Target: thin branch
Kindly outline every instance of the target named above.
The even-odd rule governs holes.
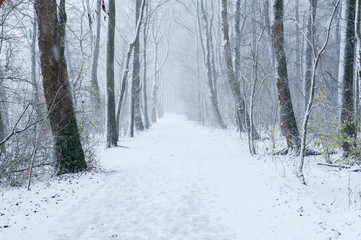
[[[5,139],[0,142],[0,146],[4,144],[13,136],[17,134],[21,133],[25,131],[31,127],[44,120],[45,119],[41,119],[31,124],[30,124],[23,129],[19,130],[17,130],[17,126],[27,111],[30,105],[31,104],[28,104],[15,124],[11,132]]]

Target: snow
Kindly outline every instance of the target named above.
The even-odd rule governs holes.
[[[265,156],[257,158],[251,157],[248,152],[246,141],[240,140],[236,132],[204,128],[179,116],[169,115],[149,130],[132,139],[124,138],[121,143],[122,147],[100,151],[102,171],[54,178],[46,182],[34,185],[31,191],[19,189],[2,190],[0,198],[0,240],[27,239],[75,239],[170,240],[201,240],[288,239],[361,239],[361,177],[359,173],[316,166],[314,157],[306,158],[307,165],[305,170],[308,186],[301,185],[293,173],[294,167],[294,159],[287,157],[277,157]]]
[[[57,45],[54,45],[53,48],[53,55],[56,62],[59,62],[60,58],[60,53]]]

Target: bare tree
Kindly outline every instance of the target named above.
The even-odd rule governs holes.
[[[100,43],[101,15],[101,4],[102,6],[101,0],[96,0],[96,25],[97,23],[96,29],[96,33],[95,42],[92,61],[91,83],[91,85],[92,95],[96,109],[97,110],[101,109],[100,108],[100,92],[98,80],[98,66],[100,50]],[[93,36],[91,36],[91,39],[93,39]],[[91,16],[88,17],[91,19]]]
[[[141,26],[141,24],[144,14],[144,9],[146,4],[146,0],[143,0],[142,2],[140,15],[139,15],[136,23],[136,27],[134,35],[130,44],[128,50],[126,57],[124,69],[122,76],[121,88],[120,92],[120,96],[118,100],[117,108],[116,113],[116,131],[119,137],[120,125],[120,116],[123,105],[128,85],[128,81],[129,67],[131,58],[135,45],[136,42],[139,38]],[[147,18],[149,17],[148,15]]]
[[[300,158],[297,169],[297,175],[300,180],[302,184],[306,184],[303,172],[304,159],[306,150],[307,129],[310,117],[311,112],[314,105],[314,99],[316,88],[316,71],[318,67],[321,57],[325,50],[328,44],[331,30],[331,26],[339,4],[340,0],[338,1],[335,6],[330,19],[327,30],[327,35],[324,43],[320,50],[316,53],[315,43],[311,44],[313,58],[312,63],[312,67],[310,87],[310,93],[305,111],[304,120],[303,119],[302,130],[301,141]]]
[[[41,117],[41,110],[39,106],[40,102],[40,98],[37,80],[36,73],[36,62],[37,64],[36,57],[36,52],[37,32],[37,24],[36,13],[34,9],[34,15],[31,44],[31,80],[33,87],[33,103],[35,106],[36,115],[36,119],[40,119]]]
[[[172,24],[170,24],[167,39],[167,44],[166,42],[167,48],[166,55],[160,63],[159,58],[159,46],[164,36],[165,27],[163,26],[161,17],[159,16],[159,12],[157,12],[154,17],[154,22],[152,25],[152,37],[154,46],[153,75],[154,82],[153,82],[151,106],[152,111],[151,112],[151,119],[154,124],[157,120],[157,116],[162,117],[162,102],[161,93],[162,95],[161,86],[162,88],[161,70],[166,62],[169,56],[169,43],[171,31]],[[173,19],[173,14],[172,17]]]
[[[147,48],[149,32],[149,18],[147,17],[144,22],[143,33],[143,92],[144,112],[144,120],[145,128],[148,129],[150,128],[149,114],[148,111],[148,103],[147,84],[148,80],[147,75]],[[146,12],[148,16],[150,12],[150,10],[149,3],[147,3],[146,6]]]
[[[283,0],[275,0],[273,8],[274,12],[274,23],[272,27],[272,37],[273,45],[275,56],[275,77],[277,82],[278,100],[279,100],[281,129],[286,138],[288,148],[298,151],[300,147],[300,144],[298,128],[296,120],[294,113],[288,77],[287,63],[285,50],[284,43],[284,28],[283,24],[284,4]]]
[[[237,111],[240,118],[243,126],[250,126],[249,122],[249,118],[247,114],[248,113],[244,114],[246,110],[243,109],[245,105],[244,100],[241,95],[239,82],[235,79],[235,72],[233,67],[233,63],[231,46],[229,34],[228,11],[228,0],[222,0],[222,16],[223,36],[224,42],[223,47],[224,55],[226,63],[226,68],[227,76],[228,80],[235,103],[237,107]],[[252,131],[254,139],[259,139],[259,135],[255,127]],[[246,131],[250,131],[249,127]]]
[[[312,49],[314,44],[315,27],[314,24],[316,17],[317,4],[317,0],[309,0],[310,3],[308,20],[307,29],[306,47],[305,58],[305,67],[304,88],[304,93],[305,99],[304,104],[305,108],[307,107],[310,94],[311,88],[313,61],[313,53]]]
[[[345,14],[346,24],[345,43],[341,43],[341,47],[344,51],[344,55],[341,56],[339,76],[339,80],[341,84],[341,124],[342,144],[342,148],[347,156],[348,155],[352,146],[356,144],[355,140],[357,136],[357,133],[355,125],[354,100],[354,67],[356,34],[355,31],[356,9],[356,1],[350,0],[346,0],[346,9]]]
[[[210,26],[203,0],[200,0],[200,4],[202,15],[203,22],[204,26],[206,46],[205,49],[205,63],[207,71],[208,85],[210,93],[211,106],[212,108],[214,117],[215,117],[218,124],[222,129],[226,129],[226,125],[225,125],[220,113],[218,105],[217,93],[216,88],[217,88],[215,78],[216,78],[215,74],[215,70],[214,61],[212,61],[212,56],[214,59],[214,57],[211,52],[212,50],[213,43],[211,35],[212,35],[212,26]],[[201,31],[200,34],[202,34]]]
[[[241,67],[241,39],[243,31],[246,21],[246,16],[242,16],[241,13],[241,0],[236,0],[235,7],[235,21],[234,30],[235,34],[234,51],[234,56],[235,54],[234,61],[235,77],[237,82],[240,84],[240,89],[241,87],[241,75],[240,71]],[[245,126],[242,126],[242,122],[236,110],[236,118],[239,130],[241,132],[245,130]],[[247,1],[244,1],[244,9],[246,9],[247,5]],[[246,111],[245,107],[241,108]],[[243,22],[241,23],[242,18],[243,18]]]
[[[118,135],[116,132],[116,128],[115,105],[114,82],[114,51],[115,45],[114,47],[115,35],[115,17],[116,13],[115,4],[115,0],[109,0],[109,5],[108,9],[109,13],[108,26],[107,54],[107,113],[107,146],[108,148],[112,147],[117,146]]]
[[[134,135],[134,126],[138,131],[142,131],[144,130],[144,126],[141,113],[140,104],[140,96],[141,98],[140,92],[141,88],[140,83],[140,49],[139,32],[134,43],[133,66],[132,82],[131,99],[131,119],[130,134],[132,138]],[[136,0],[136,22],[138,22],[139,17],[142,6],[140,5],[142,4],[141,0]]]

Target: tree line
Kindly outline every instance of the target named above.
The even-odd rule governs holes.
[[[234,127],[247,138],[250,154],[259,154],[259,141],[270,140],[268,150],[273,154],[299,154],[297,174],[302,183],[306,183],[303,173],[304,157],[316,147],[329,163],[334,163],[330,155],[337,150],[343,150],[342,163],[353,164],[359,155],[357,134],[359,130],[359,101],[361,5],[359,1],[343,0],[221,0],[217,1],[195,0],[134,0],[122,6],[116,0],[45,0],[23,1],[1,1],[0,81],[0,181],[5,184],[20,184],[33,175],[74,173],[86,170],[92,165],[90,159],[95,159],[93,146],[99,137],[105,135],[105,147],[116,147],[122,134],[134,137],[136,133],[150,128],[165,111],[176,111],[182,101],[182,109],[178,111],[203,124],[223,129]],[[278,138],[284,138],[283,150],[277,150]],[[179,77],[175,76],[173,64],[178,65]],[[183,31],[187,32],[178,39],[174,36]],[[178,51],[179,57],[172,60]]]

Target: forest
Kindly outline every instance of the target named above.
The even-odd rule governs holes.
[[[271,174],[297,182],[291,188],[314,194],[326,175],[332,172],[328,186],[316,196],[324,199],[335,188],[343,189],[345,205],[357,211],[346,232],[356,234],[344,236],[341,230],[329,230],[326,235],[310,235],[307,239],[324,239],[329,232],[350,239],[361,239],[354,231],[354,226],[360,223],[361,189],[360,175],[361,151],[360,83],[361,71],[361,0],[90,0],[0,0],[0,188],[4,195],[11,189],[31,189],[51,181],[74,181],[80,176],[100,175],[115,171],[136,173],[147,166],[152,170],[160,163],[143,163],[145,159],[159,159],[166,171],[174,171],[174,176],[184,170],[183,180],[192,179],[193,168],[212,170],[202,159],[218,156],[219,168],[225,173],[235,168],[250,178],[237,176],[242,183],[254,178],[247,173],[247,169],[268,168]],[[223,239],[245,239],[236,234],[215,230],[204,238],[181,233],[145,238],[110,233],[111,238],[130,239]],[[233,182],[214,178],[215,185],[222,183],[227,189]],[[227,169],[220,167],[222,161],[228,162],[226,155],[233,159]],[[0,235],[11,225],[0,221]],[[144,172],[139,179],[155,181]],[[185,163],[190,159],[195,162],[188,171]],[[72,239],[75,235],[70,234],[56,239]],[[171,163],[172,158],[181,159],[178,155],[183,155],[181,162]],[[0,207],[0,219],[8,211]],[[251,230],[246,237],[258,239]],[[284,239],[292,239],[292,233],[287,232]],[[113,181],[128,181],[119,176]],[[341,182],[331,183],[340,177]],[[102,234],[95,239],[105,239]],[[144,236],[154,236],[148,232]],[[81,239],[89,239],[85,234]],[[283,239],[278,235],[273,239]],[[305,235],[297,235],[301,240]],[[147,148],[152,144],[152,151]]]

